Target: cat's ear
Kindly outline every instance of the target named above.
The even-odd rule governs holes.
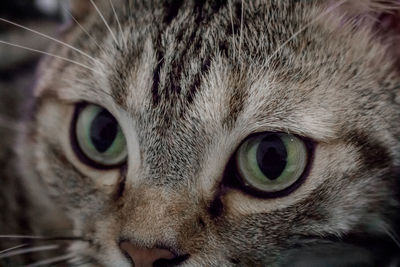
[[[93,7],[90,1],[91,0],[69,0],[69,8],[70,12],[74,17],[77,21],[82,20],[89,15],[90,11],[94,8]]]
[[[355,26],[366,27],[373,27],[377,34],[383,34],[387,35],[392,34],[400,35],[400,0],[332,0],[328,2],[330,7],[336,9],[333,13],[338,13],[339,17],[343,20],[351,23]]]
[[[340,0],[336,0],[334,1],[330,1],[330,4],[333,5],[338,4],[341,11],[346,13],[350,16],[364,16],[368,15],[372,16],[377,15],[384,13],[391,13],[400,9],[400,1],[398,0]]]
[[[388,47],[388,51],[392,56],[396,58],[400,65],[400,38],[400,0],[331,0],[326,2],[330,6],[326,7],[333,12],[330,13],[336,22],[334,27],[339,27],[339,28],[345,24],[351,24],[353,29],[362,31],[369,30],[376,41],[385,43]],[[327,20],[328,23],[333,21],[331,20]]]

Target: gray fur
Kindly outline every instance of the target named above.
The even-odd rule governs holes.
[[[395,220],[398,209],[398,182],[400,163],[400,78],[397,58],[390,50],[393,40],[377,33],[369,13],[355,15],[340,8],[330,10],[333,4],[329,1],[260,0],[256,1],[125,1],[115,1],[124,33],[119,32],[117,21],[107,1],[98,4],[117,39],[117,44],[94,10],[80,20],[103,49],[91,43],[79,27],[72,26],[62,34],[62,39],[101,61],[99,65],[81,54],[56,45],[52,51],[92,67],[95,71],[51,58],[44,59],[41,66],[33,117],[20,137],[19,160],[23,183],[31,195],[29,201],[54,213],[74,223],[68,231],[93,241],[89,243],[73,243],[71,250],[83,257],[88,257],[104,266],[129,266],[125,256],[118,250],[118,242],[123,239],[144,247],[168,246],[180,254],[191,254],[181,266],[291,266],[292,261],[301,266],[357,266],[387,264],[397,251],[387,232],[395,230]],[[264,131],[287,132],[314,140],[316,145],[311,170],[304,184],[293,193],[278,199],[258,199],[221,183],[228,161],[240,143],[251,134]],[[126,136],[130,155],[127,170],[101,171],[91,169],[80,162],[71,151],[69,133],[75,103],[83,101],[95,103],[107,108],[118,120]],[[27,219],[34,233],[50,233],[49,220],[32,216]],[[388,6],[369,0],[377,13]],[[341,261],[327,256],[340,255]],[[213,208],[218,208],[218,213],[209,212]],[[379,247],[389,248],[380,252]]]

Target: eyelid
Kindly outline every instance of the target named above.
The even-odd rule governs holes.
[[[249,139],[262,134],[269,133],[265,132],[263,133],[258,133],[252,134],[247,137],[242,141],[233,154],[225,168],[224,175],[222,182],[222,186],[238,190],[244,193],[252,196],[256,198],[264,199],[285,197],[289,195],[300,187],[305,181],[309,174],[312,167],[312,163],[314,159],[315,142],[309,138],[305,138],[300,136],[295,136],[304,141],[306,148],[308,156],[308,161],[304,170],[302,174],[294,184],[283,190],[278,192],[265,192],[257,189],[253,187],[248,184],[241,178],[236,170],[237,168],[235,159],[238,149]],[[272,132],[275,133],[281,133],[279,132]]]

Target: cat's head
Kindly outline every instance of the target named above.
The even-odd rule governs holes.
[[[73,222],[73,235],[82,237],[83,241],[72,243],[71,250],[79,256],[102,265],[131,266],[130,259],[140,266],[181,264],[187,266],[343,266],[347,264],[377,264],[377,255],[389,255],[392,244],[384,240],[393,232],[393,218],[397,208],[397,190],[400,162],[400,78],[397,57],[398,1],[268,1],[76,1],[80,6],[75,19],[63,33],[62,40],[75,48],[57,45],[50,52],[66,59],[48,57],[43,61],[35,91],[36,102],[31,121],[21,144],[21,162],[28,186],[34,187],[37,201],[50,202]]]

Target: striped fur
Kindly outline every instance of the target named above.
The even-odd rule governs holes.
[[[348,11],[360,2],[349,0],[350,7],[343,9],[339,1],[258,0],[254,1],[222,0],[211,1],[177,0],[160,1],[114,0],[122,32],[108,1],[95,1],[110,26],[110,32],[88,0],[86,6],[90,12],[79,20],[101,47],[97,47],[77,25],[72,25],[62,35],[63,40],[86,52],[97,61],[62,46],[54,46],[51,50],[89,66],[92,70],[51,58],[45,58],[40,68],[32,119],[21,136],[19,146],[19,167],[22,171],[22,183],[30,193],[30,201],[56,215],[46,218],[28,217],[28,223],[37,234],[53,232],[47,219],[71,220],[72,226],[67,230],[92,242],[72,242],[70,250],[103,266],[131,266],[118,247],[118,242],[124,239],[143,247],[163,246],[190,257],[180,266],[295,266],[347,266],[353,264],[364,266],[389,265],[398,251],[387,233],[395,232],[400,161],[400,80],[397,55],[391,51],[398,38],[396,30],[376,27],[380,16],[389,10],[398,11],[396,1],[369,1],[376,12],[357,14]],[[229,160],[240,143],[249,135],[264,131],[287,132],[311,139],[315,144],[312,166],[304,184],[287,196],[274,199],[260,199],[222,183]],[[127,169],[104,171],[92,169],[79,161],[71,149],[69,135],[75,104],[84,101],[104,106],[117,118],[127,138],[129,157]]]

